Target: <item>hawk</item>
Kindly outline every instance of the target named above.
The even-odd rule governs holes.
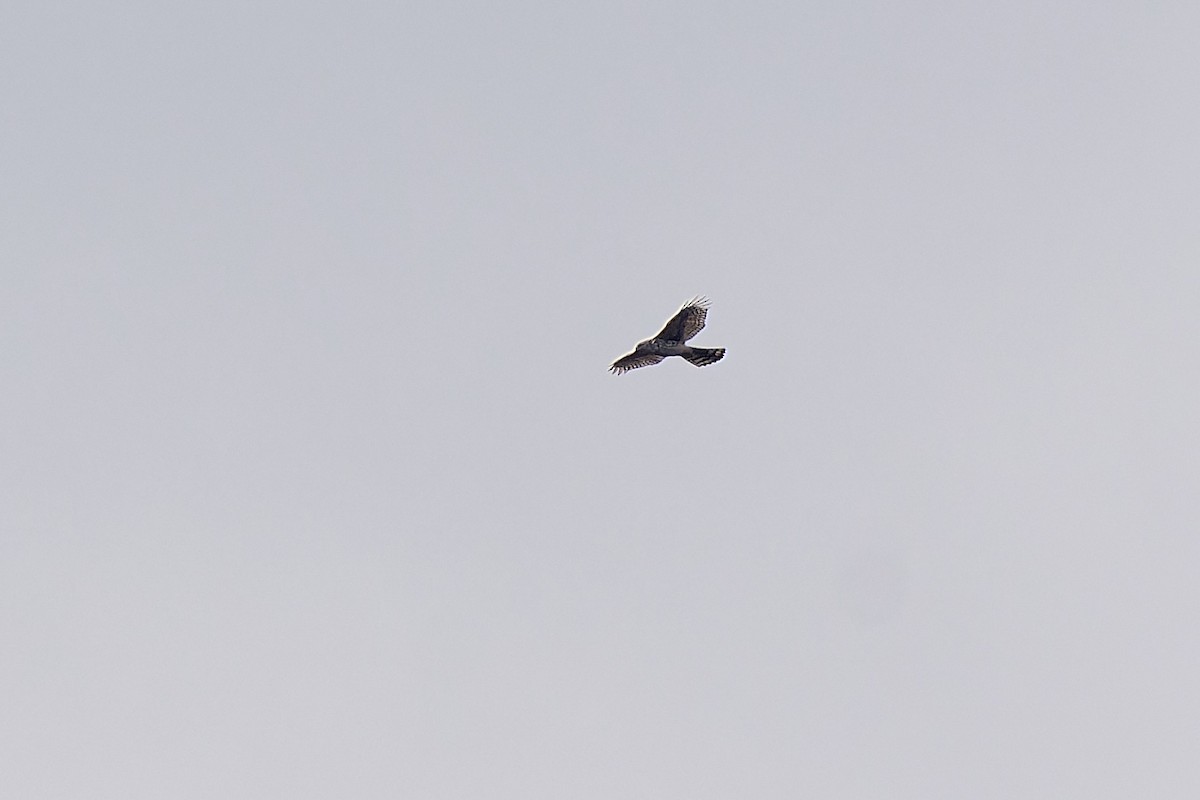
[[[698,348],[685,344],[704,328],[709,302],[705,297],[697,297],[687,303],[672,317],[655,337],[638,343],[634,351],[616,360],[610,367],[611,372],[618,375],[634,369],[659,363],[666,357],[678,355],[698,367],[706,366],[720,360],[725,354],[725,348]]]

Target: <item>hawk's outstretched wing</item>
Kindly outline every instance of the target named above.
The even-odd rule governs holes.
[[[622,357],[617,360],[610,366],[610,370],[615,374],[620,374],[634,369],[659,363],[664,359],[664,356],[651,353],[639,353],[635,351]]]
[[[705,297],[696,297],[684,305],[666,324],[660,333],[654,338],[685,342],[693,337],[704,328],[709,302]]]

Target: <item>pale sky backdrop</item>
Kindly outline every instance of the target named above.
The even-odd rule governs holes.
[[[0,269],[0,770],[4,796],[23,800],[709,798],[1188,798],[1200,796],[1200,13],[1196,2],[205,2],[16,2],[0,11]],[[606,367],[700,292],[714,303],[698,345],[728,347],[725,361],[700,370],[678,359],[615,378]]]

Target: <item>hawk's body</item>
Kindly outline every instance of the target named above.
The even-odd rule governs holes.
[[[704,297],[698,297],[687,303],[672,317],[655,337],[639,343],[633,352],[622,357],[611,365],[610,370],[616,374],[621,374],[630,370],[659,363],[665,358],[671,356],[680,356],[696,366],[705,366],[720,360],[725,355],[725,348],[703,348],[693,347],[685,343],[704,328],[709,303]]]

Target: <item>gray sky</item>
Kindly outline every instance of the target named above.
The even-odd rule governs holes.
[[[1193,3],[133,3],[106,5],[12,2],[0,16],[0,269],[0,757],[7,793],[20,798],[944,798],[1193,797],[1199,792],[1200,424],[1197,420],[1200,350],[1200,9]],[[605,368],[698,292],[714,301],[700,345],[728,347],[726,360],[702,370],[676,359],[617,378]]]

